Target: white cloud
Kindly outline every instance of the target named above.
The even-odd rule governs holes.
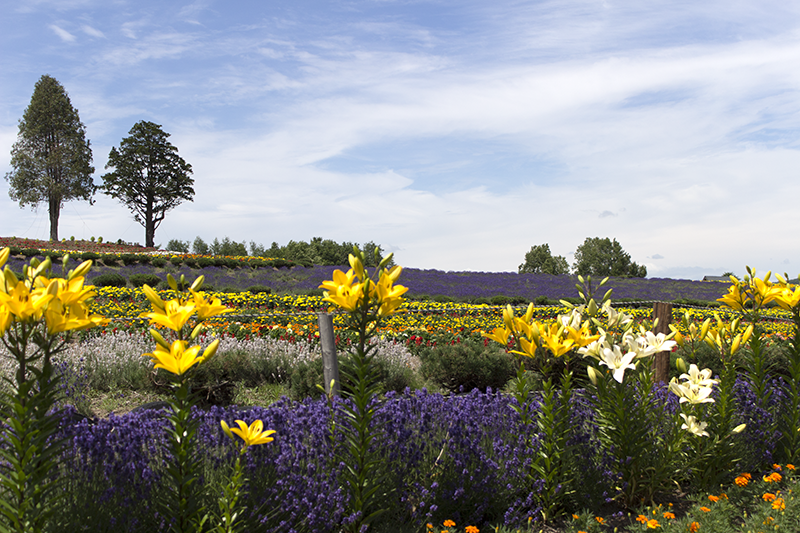
[[[74,35],[54,24],[50,24],[48,27],[63,41],[69,43],[74,42],[76,39]]]
[[[106,38],[103,32],[84,23],[81,28],[83,32],[92,37],[99,38]]]

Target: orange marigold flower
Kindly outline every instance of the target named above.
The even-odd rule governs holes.
[[[704,512],[709,512],[712,510],[704,506],[699,508],[701,509],[700,510]]]
[[[465,533],[479,533],[479,529],[476,526],[470,525],[465,528]]]
[[[795,470],[795,466],[792,464],[787,464],[786,467],[789,470]]]
[[[645,515],[640,515],[636,518],[636,522],[637,521],[644,524],[645,523],[649,520],[648,519]]]
[[[708,498],[711,502],[717,502],[719,499],[719,497],[714,495],[709,495]]]
[[[647,521],[647,528],[650,529],[655,529],[659,527],[660,527],[660,525],[657,520],[653,519]]]
[[[734,481],[737,486],[743,487],[747,486],[749,483],[749,479],[743,476],[737,476]]]
[[[577,520],[578,518],[579,520],[579,515],[575,514],[572,514],[573,519]]]
[[[782,480],[782,476],[778,472],[774,472],[767,476],[763,476],[763,480],[768,483],[775,482],[779,482]]]
[[[772,509],[775,510],[785,510],[785,502],[783,498],[777,498],[772,504]]]
[[[688,527],[688,531],[691,533],[695,533],[699,530],[700,526],[699,522],[693,521]]]
[[[427,523],[426,526],[429,529],[433,529],[433,524],[429,523]]]
[[[777,470],[782,470],[781,465],[777,464],[773,464],[773,468]]]
[[[600,517],[595,517],[596,521],[601,525],[605,523],[604,518]]]
[[[762,497],[763,500],[768,502],[773,501],[776,499],[776,495],[771,493],[765,493]]]
[[[674,513],[670,512],[665,512],[664,511],[663,516],[665,519],[675,519],[675,517]]]
[[[448,519],[443,522],[443,525],[446,527],[453,527],[456,525],[454,521]]]

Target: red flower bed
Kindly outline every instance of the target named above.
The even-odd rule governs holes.
[[[0,237],[0,249],[7,248],[31,249],[46,250],[73,250],[83,252],[108,253],[143,253],[156,251],[156,248],[147,248],[137,244],[129,244],[105,243],[81,240],[50,241],[33,239]]]

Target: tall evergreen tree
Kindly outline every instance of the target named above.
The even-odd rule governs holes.
[[[85,127],[64,88],[55,78],[44,74],[36,83],[30,104],[19,122],[18,138],[11,150],[11,165],[13,170],[4,176],[9,183],[9,196],[23,207],[29,205],[33,208],[44,202],[48,204],[50,224],[50,240],[58,240],[58,222],[64,202],[76,199],[85,200],[92,204],[92,197],[96,189],[91,176],[94,171],[90,143],[85,137]]]
[[[169,134],[164,132],[158,124],[146,121],[140,121],[131,128],[129,135],[121,141],[119,149],[112,147],[106,168],[115,170],[102,176],[104,183],[101,188],[103,192],[125,204],[134,213],[134,219],[145,227],[145,239],[147,248],[154,246],[154,233],[165,217],[166,212],[177,206],[185,200],[192,201],[194,195],[191,165],[185,162],[178,154],[178,149],[168,141]]]

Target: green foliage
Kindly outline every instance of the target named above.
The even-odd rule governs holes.
[[[162,281],[157,275],[153,274],[141,274],[137,273],[129,276],[129,280],[130,284],[134,287],[141,287],[146,284],[151,287],[155,287]]]
[[[267,294],[271,293],[271,289],[272,288],[261,285],[254,285],[247,288],[246,291],[251,293],[254,294]]]
[[[424,377],[431,380],[452,392],[458,392],[462,388],[466,392],[475,388],[485,391],[489,387],[495,390],[500,390],[515,375],[516,369],[514,358],[495,343],[484,346],[484,342],[467,340],[459,343],[422,348],[419,355],[422,362],[421,370]]]
[[[141,120],[133,126],[128,136],[121,141],[119,149],[112,147],[106,167],[115,169],[102,176],[103,182],[102,191],[126,205],[134,213],[134,219],[145,227],[145,247],[153,247],[155,231],[165,217],[166,212],[174,208],[185,200],[192,201],[194,195],[191,165],[185,162],[178,154],[178,149],[168,141],[169,134],[165,133],[158,124]]]
[[[58,222],[63,202],[79,199],[91,202],[96,188],[92,179],[93,170],[90,143],[85,137],[85,127],[64,88],[57,80],[44,74],[36,83],[31,101],[19,123],[18,138],[12,147],[10,165],[13,170],[4,176],[9,183],[9,196],[22,207],[28,205],[34,208],[41,203],[48,204],[50,224],[50,241],[58,241]]]
[[[525,273],[558,275],[567,275],[569,272],[569,266],[566,259],[562,256],[552,256],[548,243],[540,245],[532,246],[529,252],[526,253],[524,263],[518,266],[518,270],[520,274]]]
[[[117,273],[104,273],[95,277],[90,280],[92,284],[98,287],[125,287],[127,283],[126,279],[121,275]]]
[[[184,253],[188,253],[190,244],[189,241],[182,241],[178,239],[170,239],[167,245],[166,250]]]
[[[220,242],[216,237],[213,241],[208,249],[209,254],[219,256],[248,256],[247,247],[244,242],[240,243],[233,241],[226,236]]]
[[[209,254],[209,247],[201,237],[197,236],[193,242],[192,247],[192,252],[196,254],[205,255]]]
[[[99,254],[92,252],[84,252],[79,255],[79,256],[83,261],[90,260],[95,261],[101,258],[100,254]]]
[[[586,238],[583,244],[579,245],[575,253],[574,273],[578,275],[646,277],[647,273],[645,265],[640,266],[631,261],[630,255],[622,249],[621,245],[614,239],[595,237],[597,238]]]
[[[167,263],[167,259],[160,257],[155,257],[151,260],[151,264],[156,267],[160,268],[164,267]]]

